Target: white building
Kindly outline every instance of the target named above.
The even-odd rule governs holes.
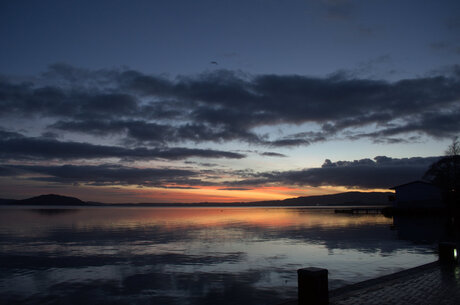
[[[434,185],[430,183],[422,181],[415,181],[392,187],[395,191],[395,207],[408,207],[412,208],[427,207],[440,207],[443,205],[441,189]]]

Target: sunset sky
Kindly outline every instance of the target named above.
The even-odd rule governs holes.
[[[18,1],[0,1],[0,198],[20,199],[47,193],[75,196],[83,200],[110,202],[219,202],[269,200],[356,190],[386,190],[392,186],[421,178],[427,167],[441,156],[454,137],[460,133],[460,0],[407,1],[351,0],[277,0],[57,1]]]

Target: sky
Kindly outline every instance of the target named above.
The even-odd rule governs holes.
[[[444,0],[431,1],[275,0],[61,1],[18,1],[0,1],[0,198],[20,199],[50,193],[72,196],[88,201],[119,202],[223,202],[269,200],[352,191],[386,191],[390,187],[421,178],[428,167],[442,156],[454,137],[460,134],[460,2]]]

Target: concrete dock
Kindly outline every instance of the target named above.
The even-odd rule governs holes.
[[[452,305],[456,305],[460,304],[460,273],[458,265],[443,265],[438,262],[428,264],[406,270],[378,278],[343,287],[335,290],[329,291],[329,304],[334,305],[386,305],[390,304],[397,305],[431,305],[435,304]],[[297,300],[287,302],[281,305],[298,305]]]

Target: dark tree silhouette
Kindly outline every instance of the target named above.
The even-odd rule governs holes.
[[[431,182],[442,189],[444,201],[450,205],[455,204],[455,206],[460,207],[460,168],[460,145],[458,138],[454,138],[451,144],[445,152],[446,156],[431,165],[423,177],[423,179]]]

